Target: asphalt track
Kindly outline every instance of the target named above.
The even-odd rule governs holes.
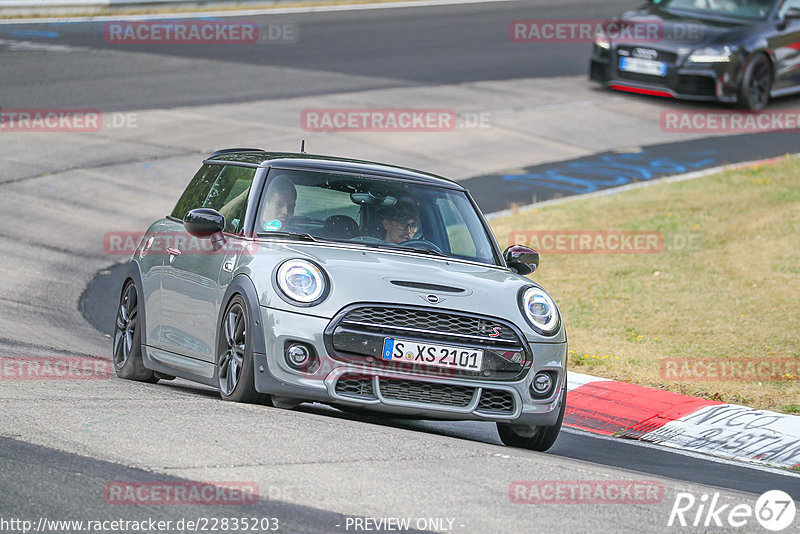
[[[639,147],[632,151],[609,151],[567,161],[560,161],[536,165],[509,173],[479,176],[461,181],[470,191],[483,210],[489,213],[506,209],[512,204],[525,204],[606,190],[635,183],[727,165],[777,157],[798,151],[796,134],[788,133],[729,135],[722,143],[718,137]]]
[[[458,518],[459,532],[513,532],[534,520],[552,525],[555,531],[583,532],[600,528],[628,531],[663,531],[675,491],[720,491],[735,502],[749,502],[766,489],[781,489],[800,500],[800,477],[567,430],[549,453],[538,454],[501,447],[492,424],[419,422],[349,415],[313,404],[293,412],[221,403],[211,390],[184,382],[143,385],[110,380],[96,386],[1,383],[5,407],[0,416],[0,513],[5,517],[91,518],[184,517],[187,511],[168,507],[109,507],[100,496],[108,480],[256,480],[262,488],[281,487],[275,498],[262,498],[248,513],[280,516],[290,532],[330,532],[345,516],[448,515]],[[402,89],[490,80],[509,80],[584,74],[588,53],[586,45],[523,49],[509,45],[506,30],[509,19],[599,17],[614,14],[634,2],[552,2],[535,1],[408,9],[255,17],[261,23],[279,18],[298,22],[303,37],[296,45],[253,47],[159,47],[122,50],[103,41],[97,24],[0,26],[0,105],[7,107],[92,107],[106,111],[147,110],[256,101],[301,95],[332,95],[386,88]],[[8,215],[2,237],[2,355],[81,354],[104,356],[109,341],[102,336],[116,297],[117,268],[104,268],[93,278],[83,265],[111,264],[87,243],[120,218],[142,226],[129,206],[141,201],[140,211],[163,213],[161,206],[171,205],[186,178],[167,169],[172,179],[149,190],[120,174],[107,189],[66,175],[33,177],[4,186],[3,206]],[[657,508],[585,506],[578,512],[560,507],[509,507],[507,491],[510,480],[533,479],[653,478],[665,482],[665,500]],[[682,163],[688,170],[796,151],[795,134],[761,134],[649,146],[628,152],[639,159],[629,181],[670,174]],[[619,152],[606,152],[581,158],[547,163],[467,180],[486,212],[506,207],[510,198],[539,199],[588,191],[563,187],[587,176],[575,170],[619,169]],[[232,515],[230,507],[191,508],[191,515]],[[78,305],[93,327],[65,318]],[[50,145],[47,150],[66,157],[70,143]],[[486,184],[504,177],[502,194],[493,194]],[[17,163],[14,154],[3,150],[4,165]],[[80,299],[63,299],[89,284]],[[60,54],[58,46],[81,50],[79,54]],[[439,502],[424,498],[433,489]]]
[[[508,39],[508,23],[516,19],[551,18],[605,18],[637,4],[632,0],[614,0],[599,2],[568,0],[560,2],[538,0],[531,2],[505,2],[410,9],[368,10],[343,13],[317,13],[234,17],[267,26],[274,22],[297,23],[300,37],[296,44],[245,45],[113,44],[104,40],[103,23],[0,25],[0,39],[15,39],[44,44],[86,47],[86,55],[63,64],[58,53],[39,59],[35,72],[21,64],[0,63],[4,76],[2,100],[14,102],[15,107],[91,107],[107,111],[238,102],[295,96],[327,94],[379,88],[461,83],[479,80],[499,80],[584,74],[589,58],[589,47],[582,42],[542,48],[521,46]],[[103,51],[128,51],[138,55],[105,55]],[[191,60],[178,65],[170,57]],[[137,54],[149,54],[146,62]]]

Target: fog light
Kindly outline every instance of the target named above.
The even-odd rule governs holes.
[[[313,348],[306,344],[297,342],[288,342],[285,346],[285,359],[287,363],[291,368],[307,372],[314,372],[317,366],[317,359],[315,354]]]
[[[546,397],[550,395],[554,386],[554,378],[552,372],[543,371],[536,374],[531,385],[531,391],[534,397]]]
[[[291,364],[298,367],[305,365],[308,361],[310,357],[310,354],[307,348],[301,345],[293,344],[288,348],[287,353],[288,358]]]

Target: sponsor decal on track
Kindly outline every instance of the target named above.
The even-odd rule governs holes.
[[[601,378],[570,371],[568,378],[568,398],[564,425],[597,434],[651,442],[664,446],[785,468],[800,468],[800,417],[739,406]]]

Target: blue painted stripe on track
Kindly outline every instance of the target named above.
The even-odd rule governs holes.
[[[52,38],[56,38],[60,37],[60,33],[56,32],[41,31],[33,30],[17,30],[7,33],[10,35],[16,37],[31,37]]]

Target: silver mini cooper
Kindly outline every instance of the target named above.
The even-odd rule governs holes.
[[[533,272],[540,260],[536,251],[515,245],[502,252],[474,200],[459,183],[418,171],[363,161],[246,149],[225,149],[205,160],[170,214],[152,224],[142,238],[124,274],[113,342],[113,359],[118,377],[153,382],[180,377],[218,388],[223,399],[292,408],[303,402],[325,403],[346,410],[368,410],[421,419],[494,421],[504,444],[542,451],[552,447],[561,427],[566,401],[566,334],[558,308],[546,291],[523,275]]]

